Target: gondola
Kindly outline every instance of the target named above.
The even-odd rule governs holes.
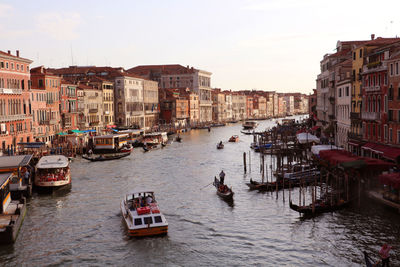
[[[350,203],[342,200],[338,203],[332,205],[327,201],[319,202],[318,200],[314,205],[314,213],[312,204],[305,206],[300,206],[293,204],[291,200],[289,205],[291,209],[303,214],[307,215],[318,214],[328,212],[332,212],[341,209],[345,207]]]
[[[178,142],[181,142],[182,140],[183,139],[179,136],[178,136],[174,139]]]
[[[90,156],[86,154],[81,156],[83,157],[81,158],[92,161],[92,162],[97,161],[103,161],[119,159],[125,157],[129,156],[131,153],[132,152],[128,152],[124,153],[109,154],[99,155],[92,155]]]
[[[243,130],[240,132],[246,135],[251,135],[255,132],[253,131],[243,131]]]
[[[266,184],[265,182],[261,182],[253,181],[251,178],[249,183],[246,183],[246,184],[249,188],[249,190],[257,190],[262,187]]]
[[[222,143],[218,143],[217,145],[217,149],[223,149],[224,148],[224,144]]]
[[[220,185],[220,184],[219,180],[215,177],[214,176],[214,181],[213,185],[216,187],[217,191],[216,190],[217,195],[223,199],[224,200],[228,201],[232,201],[234,193],[231,188],[230,188],[225,185]],[[225,189],[225,191],[222,190],[222,187],[226,188]]]

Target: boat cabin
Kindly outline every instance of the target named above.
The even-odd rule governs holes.
[[[10,182],[10,190],[14,192],[20,190],[27,190],[31,189],[25,187],[32,184],[32,172],[33,166],[32,168],[33,161],[32,159],[33,155],[19,155],[17,156],[8,156],[0,157],[0,173],[11,173]],[[25,173],[28,171],[27,179],[25,179]],[[16,197],[16,195],[13,196]]]
[[[114,134],[110,135],[94,136],[93,139],[94,149],[97,150],[105,150],[103,149],[110,150],[118,150],[124,146],[127,145],[129,135],[127,134]]]
[[[68,158],[62,155],[52,155],[50,156],[45,156],[41,158],[36,166],[36,180],[45,182],[65,180],[69,171],[69,162]]]
[[[128,143],[133,144],[139,141],[139,139],[143,136],[144,132],[143,130],[130,129],[128,130],[124,130],[118,131],[118,134],[126,134],[128,135],[127,140]]]
[[[157,145],[163,143],[167,143],[168,139],[167,132],[153,132],[155,133],[150,133],[145,135],[144,138],[143,142],[144,142],[150,145]]]
[[[13,175],[14,174],[7,172],[9,173],[0,173],[0,199],[1,203],[0,210],[0,214],[4,214],[7,208],[11,201],[10,184],[10,180]]]
[[[242,128],[248,129],[252,129],[257,127],[258,125],[259,124],[255,121],[245,121],[242,126],[244,127]]]

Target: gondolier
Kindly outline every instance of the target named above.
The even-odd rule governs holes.
[[[223,186],[224,182],[225,174],[223,170],[222,170],[220,174],[219,173],[220,180],[220,184],[222,184]]]

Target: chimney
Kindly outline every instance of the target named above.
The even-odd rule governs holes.
[[[189,65],[187,65],[187,69],[189,69]]]
[[[8,49],[8,54],[11,55],[11,51],[9,50]]]
[[[19,50],[16,50],[16,56],[19,57]]]
[[[375,38],[375,34],[371,34],[371,40],[374,40]]]

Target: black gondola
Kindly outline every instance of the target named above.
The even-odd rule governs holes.
[[[227,201],[232,201],[234,193],[231,188],[230,188],[225,185],[221,185],[219,180],[215,177],[214,176],[214,181],[213,185],[215,186],[217,190],[216,192],[218,196],[219,196],[223,199]]]
[[[131,153],[132,152],[129,152],[125,153],[110,154],[98,155],[92,155],[90,156],[86,154],[81,156],[83,157],[81,158],[87,159],[85,160],[96,161],[103,161],[119,159],[125,157],[129,156]]]
[[[224,148],[224,144],[221,142],[217,144],[217,149],[223,149]]]
[[[318,214],[328,212],[332,212],[341,209],[345,207],[350,203],[345,201],[341,201],[338,203],[330,205],[329,201],[325,201],[321,202],[322,201],[317,201],[314,205],[314,212],[313,210],[313,206],[312,204],[305,206],[300,206],[293,204],[291,200],[289,205],[291,209],[303,214],[308,215]]]
[[[175,140],[178,142],[181,142],[182,140],[183,139],[179,136],[177,136]]]

